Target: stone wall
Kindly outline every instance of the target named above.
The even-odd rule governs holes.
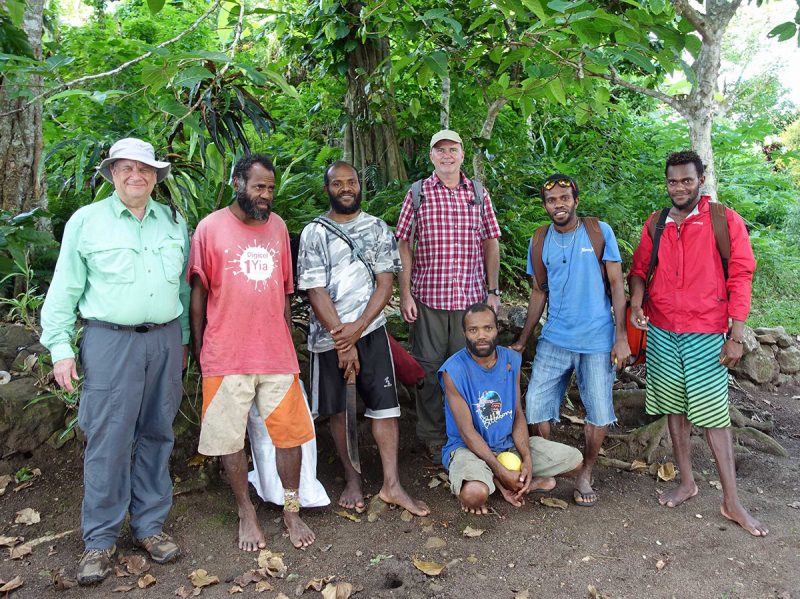
[[[745,326],[744,347],[745,355],[732,371],[743,388],[773,390],[779,386],[787,384],[800,384],[800,348],[797,338],[787,334],[784,328],[779,326],[774,328],[761,328],[751,329]]]

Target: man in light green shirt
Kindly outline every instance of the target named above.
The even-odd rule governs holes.
[[[79,425],[86,435],[82,529],[86,549],[79,563],[77,577],[80,584],[99,582],[109,575],[119,533],[127,511],[135,544],[144,548],[155,562],[164,563],[179,557],[179,547],[162,529],[172,501],[172,484],[167,465],[173,444],[172,424],[182,398],[181,373],[187,357],[189,288],[185,277],[190,245],[185,222],[174,210],[151,199],[155,184],[168,176],[170,164],[155,160],[153,145],[130,137],[116,142],[98,170],[114,184],[115,192],[108,198],[77,210],[66,225],[55,273],[42,310],[42,343],[51,352],[55,381],[71,392],[78,377],[72,342],[78,309],[84,326],[79,355],[85,376],[79,408]]]

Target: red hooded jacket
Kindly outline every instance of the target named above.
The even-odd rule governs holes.
[[[686,218],[679,228],[674,222],[668,221],[661,237],[658,253],[658,263],[648,290],[650,299],[644,305],[645,313],[656,327],[676,333],[719,333],[728,331],[728,318],[744,321],[749,315],[753,274],[756,264],[744,220],[730,207],[726,211],[731,243],[731,253],[728,266],[728,278],[726,282],[712,226],[708,196],[703,196],[697,206],[697,212]],[[644,226],[639,244],[634,253],[630,276],[645,280],[652,250],[652,241],[648,228],[650,220],[658,217],[658,211],[650,216]]]

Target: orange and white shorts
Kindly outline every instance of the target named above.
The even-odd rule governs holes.
[[[234,374],[232,375],[203,377],[203,401],[201,430],[198,451],[204,455],[215,456],[233,454],[243,449],[249,411],[254,401],[275,447],[280,448],[298,447],[314,438],[314,429],[297,374]]]

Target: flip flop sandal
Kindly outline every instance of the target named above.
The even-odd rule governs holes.
[[[589,493],[583,493],[576,488],[573,493],[573,499],[576,505],[583,507],[593,507],[597,500],[597,495],[595,492]],[[588,499],[593,496],[595,496],[593,500]]]

